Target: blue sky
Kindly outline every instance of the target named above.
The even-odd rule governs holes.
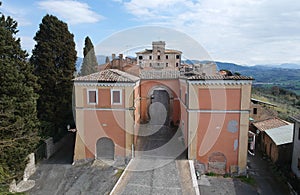
[[[103,42],[121,32],[133,32],[127,29],[148,25],[173,29],[180,33],[184,33],[200,44],[208,53],[212,60],[232,62],[247,65],[261,64],[300,63],[300,3],[296,0],[180,0],[153,0],[149,1],[141,0],[43,0],[36,1],[32,0],[22,1],[18,0],[2,0],[1,12],[14,18],[19,24],[19,33],[22,43],[22,47],[30,53],[35,43],[33,38],[44,15],[48,13],[56,16],[61,20],[67,23],[70,31],[74,34],[78,56],[82,56],[82,50],[85,36],[89,36],[95,46],[103,46]],[[164,36],[159,36],[154,28],[144,28],[150,32],[131,35],[138,36],[151,44],[150,40],[164,39]],[[177,49],[189,52],[177,45]],[[189,47],[187,42],[184,47]]]

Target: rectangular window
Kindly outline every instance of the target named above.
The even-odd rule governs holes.
[[[176,67],[178,67],[178,65],[180,64],[176,63]]]
[[[158,60],[160,60],[160,56],[158,56]]]
[[[143,58],[143,56],[139,56],[139,60],[142,60]]]
[[[166,55],[166,59],[168,59],[168,55]]]
[[[116,104],[114,105],[118,104],[116,105],[120,104],[118,105],[122,104],[122,90],[120,89],[112,89],[111,92],[111,104]]]
[[[149,56],[149,59],[152,60],[152,56]]]
[[[97,104],[98,102],[98,91],[94,89],[90,90],[87,91],[87,96],[88,104]]]
[[[166,67],[168,67],[168,63],[166,63]]]
[[[257,108],[253,108],[253,114],[255,114],[256,116],[257,112]]]
[[[298,158],[298,170],[300,170],[300,158]]]
[[[298,140],[300,140],[300,128],[299,126],[298,136]]]

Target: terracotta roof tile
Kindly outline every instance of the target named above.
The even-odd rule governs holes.
[[[180,75],[180,72],[176,70],[147,70],[145,71],[141,71],[139,76],[140,76],[141,79],[178,79]]]
[[[76,82],[135,82],[139,80],[139,77],[137,77],[128,73],[115,69],[109,69],[94,73],[86,76],[78,77],[73,80]]]
[[[276,118],[272,118],[270,119],[265,120],[261,121],[255,122],[253,124],[258,130],[263,131],[270,129],[272,129],[287,125],[291,124],[283,120]]]

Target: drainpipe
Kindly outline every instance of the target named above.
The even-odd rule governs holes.
[[[131,147],[132,151],[132,154],[131,159],[135,158],[134,157],[134,145],[133,143]]]

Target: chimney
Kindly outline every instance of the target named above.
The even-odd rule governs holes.
[[[119,54],[119,57],[122,61],[123,57],[123,54]]]
[[[119,54],[119,69],[122,70],[123,70],[123,54]]]
[[[113,53],[112,56],[112,60],[114,60],[116,55]]]

